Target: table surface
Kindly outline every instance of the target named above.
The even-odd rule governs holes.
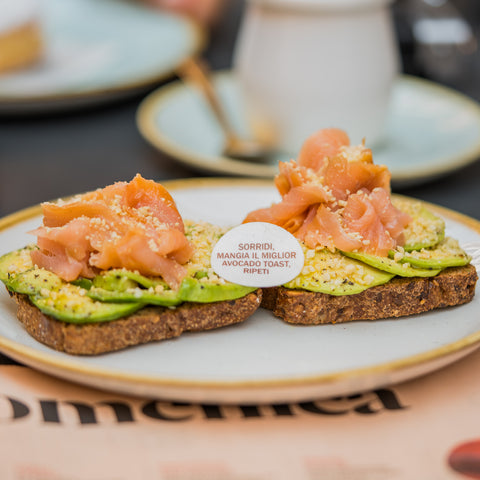
[[[138,171],[145,177],[160,181],[201,176],[201,174],[182,165],[151,147],[141,136],[136,126],[135,115],[139,103],[145,94],[105,106],[61,114],[41,115],[20,118],[0,116],[0,217],[26,207],[48,200],[101,187],[118,180],[130,180]],[[480,220],[480,162],[478,161],[445,177],[422,185],[404,189],[397,192],[450,208]],[[232,53],[242,6],[240,2],[232,2],[227,9],[224,22],[215,27],[212,32],[205,56],[214,69],[228,68],[231,64]],[[480,101],[480,75],[475,79],[463,79],[453,86],[476,100]],[[0,355],[0,363],[9,363],[9,359]],[[480,56],[476,55],[477,68],[480,64]]]

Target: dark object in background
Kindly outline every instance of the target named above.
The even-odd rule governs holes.
[[[480,27],[480,2],[475,2],[463,0],[398,0],[393,7],[394,17],[398,35],[403,63],[403,72],[427,78],[457,89],[479,100],[480,98],[477,85],[480,78],[480,55],[478,42]]]

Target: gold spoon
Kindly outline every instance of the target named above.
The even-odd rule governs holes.
[[[200,88],[213,112],[225,136],[225,142],[223,154],[228,157],[241,160],[253,162],[270,162],[275,151],[259,141],[241,138],[233,129],[211,80],[211,73],[206,63],[199,59],[191,57],[187,60],[178,68],[177,73],[182,80],[189,81]]]

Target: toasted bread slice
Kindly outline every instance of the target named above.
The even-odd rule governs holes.
[[[175,308],[161,307],[146,307],[133,314],[121,319],[97,323],[83,324],[73,324],[57,320],[43,313],[29,301],[28,296],[10,292],[17,303],[17,317],[23,324],[29,334],[42,343],[57,350],[79,355],[94,355],[122,349],[134,345],[176,337],[185,332],[196,332],[213,329],[239,323],[251,316],[260,305],[262,292],[258,290],[238,299],[205,304],[197,303],[185,303]]]
[[[478,278],[475,267],[471,264],[461,267],[447,268],[435,277],[418,278],[395,277],[388,283],[370,288],[358,294],[337,296],[281,287],[263,289],[262,307],[269,309],[278,317],[289,323],[310,325],[346,322],[360,320],[374,320],[418,314],[439,308],[459,305],[471,301],[474,295],[476,282]]]

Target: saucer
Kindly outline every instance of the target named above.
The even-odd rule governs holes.
[[[410,186],[432,180],[474,162],[480,155],[480,107],[475,101],[453,90],[423,79],[403,75],[398,77],[395,83],[383,141],[372,148],[375,163],[384,164],[390,169],[394,186]],[[268,165],[231,159],[222,155],[224,138],[221,130],[201,93],[193,87],[180,81],[176,81],[153,92],[144,99],[137,112],[137,125],[144,138],[155,147],[183,164],[203,172],[264,178],[272,177],[278,172],[277,163],[293,157],[287,153],[280,153]],[[247,138],[252,135],[247,124],[245,111],[241,100],[239,87],[232,72],[215,72],[213,80],[232,123],[240,135]]]
[[[102,103],[146,91],[173,74],[174,70],[188,57],[200,51],[204,44],[204,33],[198,25],[184,17],[144,6],[139,2],[128,2],[113,0],[41,0],[39,10],[42,34],[44,38],[44,55],[40,62],[30,67],[0,75],[0,114],[20,114],[61,110]]]

